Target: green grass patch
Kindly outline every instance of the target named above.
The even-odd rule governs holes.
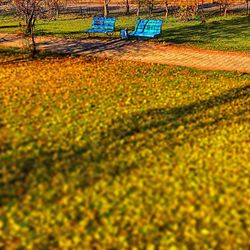
[[[161,65],[78,57],[52,58],[30,60],[24,55],[2,53],[0,60],[0,228],[0,248],[9,249],[243,249],[249,248],[250,211],[249,180],[250,166],[249,105],[250,75],[235,72],[207,71]]]
[[[177,45],[186,45],[204,48],[229,51],[235,51],[250,52],[250,31],[249,26],[250,20],[250,16],[231,16],[227,17],[218,17],[210,18],[206,24],[201,24],[200,20],[187,22],[182,22],[175,18],[170,18],[164,22],[163,28],[163,32],[159,39],[161,41],[165,41]],[[78,38],[85,38],[89,36],[82,31],[90,28],[92,18],[79,19],[73,19],[71,20],[63,16],[56,21],[39,21],[37,25],[37,35],[49,35],[61,37]],[[127,27],[131,31],[133,30],[137,19],[137,16],[122,16],[118,18],[116,25],[116,31],[113,35],[113,37],[119,37],[119,30]],[[19,31],[18,22],[14,19],[1,17],[0,32],[8,32],[10,33]],[[107,35],[99,34],[95,34],[95,36],[102,37],[108,37]],[[157,15],[156,17],[150,17],[153,18],[163,18],[165,17]],[[148,16],[143,16],[140,18],[148,18]]]

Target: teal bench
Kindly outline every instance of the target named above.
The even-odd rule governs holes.
[[[94,17],[92,21],[92,25],[91,29],[85,30],[86,33],[110,33],[114,32],[115,28],[115,24],[116,18],[106,17]]]
[[[135,37],[139,37],[154,38],[160,35],[162,31],[163,20],[143,20],[139,19],[141,20],[137,20],[135,28],[133,32],[128,33],[129,36]]]

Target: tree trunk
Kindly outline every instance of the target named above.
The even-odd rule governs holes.
[[[129,1],[130,0],[126,0],[126,15],[128,15],[130,10]]]
[[[55,8],[56,20],[59,16],[59,4],[57,1],[55,4]]]
[[[105,0],[104,1],[104,15],[103,13],[104,17],[107,17],[109,13],[108,6],[108,2]]]
[[[31,37],[31,57],[34,58],[37,53],[35,39],[35,35],[33,30],[32,28]]]
[[[165,17],[168,18],[169,13],[168,4],[168,0],[166,0],[165,3]]]
[[[148,5],[149,15],[150,17],[152,15],[153,9],[153,1],[151,1],[153,0],[149,1]]]
[[[31,34],[32,32],[32,25],[33,17],[33,13],[28,17],[26,19],[26,28],[25,33],[27,34]]]
[[[35,38],[35,32],[34,30],[35,26],[36,18],[33,18],[32,22],[31,33],[31,55],[33,59],[37,53]]]
[[[186,0],[185,13],[185,18],[184,16],[186,22],[188,19],[188,14],[189,4],[189,0]]]
[[[225,2],[223,7],[224,13],[224,17],[226,17],[227,16],[228,4],[225,0]]]
[[[137,0],[138,2],[137,12],[137,16],[140,16],[140,14],[141,2],[140,1],[142,0]]]
[[[201,20],[203,24],[206,23],[206,20],[204,12],[204,0],[202,0],[201,7]]]
[[[228,16],[227,15],[227,7],[225,5],[224,10],[224,17]]]
[[[195,1],[195,16],[197,16],[199,9],[199,2],[196,0]]]

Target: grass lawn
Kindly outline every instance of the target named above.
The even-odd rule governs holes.
[[[249,249],[250,227],[250,125],[249,121],[250,75],[233,72],[207,71],[161,65],[77,57],[45,58],[32,61],[15,52],[9,53],[2,51],[0,59],[0,228],[0,248],[5,249],[151,249],[195,249],[223,249],[242,250]]]
[[[199,21],[182,22],[177,19],[171,18],[164,22],[163,28],[163,32],[159,40],[164,41],[178,45],[189,45],[197,47],[220,50],[250,52],[250,28],[249,30],[250,17],[244,16],[231,16],[226,18],[222,17],[218,17],[210,18],[205,26]],[[37,33],[40,35],[49,35],[62,37],[79,38],[85,38],[88,36],[82,31],[91,27],[91,18],[81,19],[73,19],[71,20],[65,17],[63,17],[55,21],[39,21],[37,27]],[[116,28],[117,32],[112,37],[119,37],[119,30],[128,27],[131,32],[135,25],[137,18],[136,16],[122,16],[118,18]],[[17,32],[19,29],[17,20],[2,16],[0,19],[0,32]],[[99,37],[107,37],[106,35],[100,34]],[[164,17],[158,16],[154,18],[160,18],[164,19]],[[145,19],[149,17],[141,17]]]

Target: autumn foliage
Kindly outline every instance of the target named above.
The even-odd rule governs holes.
[[[249,100],[250,76],[246,74],[202,71],[178,67],[88,58],[56,58],[31,61],[6,54],[0,57],[0,249],[21,249],[130,249],[164,250],[249,249],[250,240],[250,189]]]

